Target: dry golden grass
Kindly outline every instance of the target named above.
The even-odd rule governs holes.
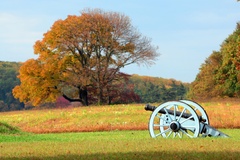
[[[148,121],[151,113],[144,110],[145,104],[129,104],[127,105],[97,106],[70,108],[60,109],[38,110],[18,111],[10,112],[4,112],[0,113],[0,122],[5,122],[11,125],[19,128],[23,131],[37,133],[48,133],[71,132],[77,132],[100,131],[123,130],[148,130]],[[240,114],[240,105],[239,101],[216,101],[212,102],[204,102],[200,103],[204,108],[206,110],[209,117],[211,126],[218,128],[240,128],[240,120],[238,115]]]
[[[97,106],[85,107],[73,108],[59,109],[43,110],[19,111],[0,113],[0,120],[9,124],[13,126],[17,126],[24,131],[38,133],[61,132],[71,132],[98,131],[121,130],[140,130],[147,129],[147,124],[150,113],[145,111],[143,105],[133,104],[135,105],[125,105],[103,106]]]
[[[215,127],[218,128],[240,128],[240,120],[239,116],[240,112],[240,100],[227,100],[229,101],[223,100],[220,100],[212,102],[207,102],[201,103],[204,108],[206,111],[210,120],[210,124]]]

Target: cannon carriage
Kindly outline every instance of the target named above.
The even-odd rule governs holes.
[[[210,127],[210,122],[207,114],[203,107],[197,103],[193,101],[187,100],[181,100],[177,101],[169,101],[162,104],[157,107],[148,104],[145,106],[145,110],[152,111],[149,121],[149,126],[148,124],[150,136],[154,138],[158,137],[162,137],[166,138],[170,137],[177,138],[190,137],[188,138],[205,137],[207,136],[212,137],[230,137],[226,134],[225,134],[211,126]]]

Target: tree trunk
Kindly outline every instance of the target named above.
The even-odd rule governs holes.
[[[87,94],[88,96],[87,89],[85,88],[80,88],[79,91],[79,96],[82,101],[83,104],[84,102],[84,105],[88,106],[88,98]]]
[[[98,90],[98,97],[97,95],[98,99],[98,105],[101,105],[103,102],[103,92],[102,88],[99,87]]]
[[[110,105],[112,100],[112,96],[110,95],[110,91],[108,87],[107,88],[107,99],[108,103],[107,101],[108,105]]]
[[[88,106],[88,98],[87,93],[88,95],[87,90],[84,86],[84,88],[80,87],[78,87],[79,91],[79,99],[73,99],[68,97],[67,95],[63,94],[63,97],[69,101],[70,102],[81,102],[83,105]]]

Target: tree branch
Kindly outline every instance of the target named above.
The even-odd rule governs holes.
[[[71,102],[82,102],[82,100],[80,99],[74,99],[70,98],[64,94],[62,96],[67,100]]]

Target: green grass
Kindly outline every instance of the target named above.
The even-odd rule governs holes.
[[[240,139],[239,135],[240,131],[239,129],[222,129],[221,131],[231,136],[231,138],[214,138],[206,137],[208,138],[182,139],[168,139],[160,138],[154,139],[150,138],[148,131],[121,131],[99,132],[68,133],[46,134],[33,134],[29,133],[13,134],[0,134],[0,159],[165,159],[212,159],[238,159],[240,154]]]

